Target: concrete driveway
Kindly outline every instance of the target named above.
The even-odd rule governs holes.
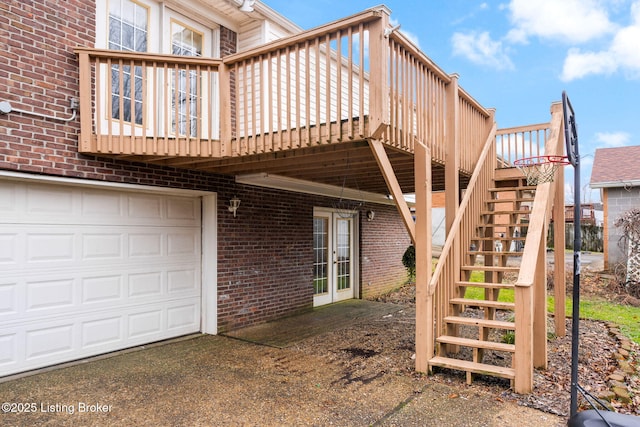
[[[282,348],[257,344],[230,337],[201,335],[140,349],[0,383],[0,402],[4,402],[0,416],[0,424],[13,426],[64,425],[246,426],[509,426],[539,427],[565,425],[566,419],[504,401],[481,385],[466,386],[463,380],[453,382],[449,376],[429,377],[411,372],[410,348],[402,360],[390,360],[394,357],[382,351],[374,357],[353,357],[347,365],[342,353],[331,347],[332,343],[347,340],[355,351],[362,340],[375,339],[375,329],[405,326],[410,330],[413,311],[395,309],[366,323],[353,322],[349,328],[335,327]],[[409,367],[403,370],[389,369],[398,365]],[[382,342],[381,349],[390,346]]]
[[[580,261],[582,269],[587,269],[594,272],[601,272],[604,268],[604,257],[602,253],[584,251],[580,253]],[[572,251],[565,251],[565,261],[568,271],[572,271],[574,255]],[[554,252],[550,250],[547,254],[547,259],[550,266],[554,266]]]

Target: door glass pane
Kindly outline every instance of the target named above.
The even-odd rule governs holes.
[[[351,262],[350,258],[351,254],[351,219],[338,218],[336,224],[337,228],[336,233],[336,252],[337,282],[336,287],[338,291],[351,288]]]
[[[148,23],[148,9],[130,0],[110,0],[108,40],[108,49],[137,52],[147,52]],[[111,70],[111,112],[112,118],[142,125],[143,114],[142,101],[142,68],[138,67],[112,65]]]
[[[198,86],[199,77],[196,70],[179,70],[177,77],[173,71],[172,82],[172,104],[171,109],[172,133],[182,135],[197,136],[197,124],[198,126],[197,110],[199,101]],[[177,22],[172,20],[171,25],[171,43],[172,54],[186,56],[202,56],[203,38],[203,34],[193,30]]]
[[[328,293],[328,261],[329,257],[328,238],[328,218],[318,217],[314,217],[313,235],[314,257],[314,278],[313,282],[315,295]]]

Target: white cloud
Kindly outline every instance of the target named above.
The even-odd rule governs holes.
[[[419,40],[418,36],[414,33],[401,28],[400,27],[399,31],[412,42],[415,46],[419,48],[420,47]],[[392,18],[389,23],[391,27],[396,27],[400,25],[400,24],[397,20]]]
[[[465,33],[454,33],[452,37],[453,51],[454,55],[465,57],[474,63],[500,70],[506,69],[511,70],[514,66],[508,55],[502,42],[492,40],[487,31],[479,33],[475,32]]]
[[[570,49],[565,59],[560,78],[564,81],[569,81],[581,78],[591,74],[602,74],[609,75],[619,71],[623,71],[628,79],[640,79],[640,49],[638,49],[638,44],[640,40],[640,24],[636,24],[619,30],[613,39],[609,47],[605,50],[597,52],[583,52],[578,49]]]
[[[511,18],[514,28],[508,33],[507,38],[513,43],[525,43],[528,37],[532,36],[555,40],[560,42],[577,43],[583,43],[600,37],[614,31],[615,25],[610,21],[606,10],[596,0],[511,0],[508,7],[511,13]]]
[[[597,52],[589,51],[583,52],[577,49],[570,49],[565,60],[561,77],[562,81],[569,81],[581,78],[591,74],[600,75],[606,75],[621,71],[630,79],[640,79],[640,49],[638,48],[640,39],[640,0],[631,5],[631,13],[632,21],[630,25],[619,29],[615,34],[608,48]]]
[[[604,144],[607,147],[618,147],[625,146],[629,142],[631,137],[629,133],[623,132],[598,132],[595,136],[597,141]]]
[[[581,52],[578,48],[573,48],[568,51],[560,78],[566,82],[584,77],[590,74],[610,74],[616,71],[618,67],[615,57],[608,52]]]
[[[640,23],[636,23],[635,25],[624,28],[617,33],[612,43],[610,50],[611,54],[615,57],[621,67],[625,72],[629,73],[631,78],[636,78],[640,77]]]

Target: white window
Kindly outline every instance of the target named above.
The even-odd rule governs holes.
[[[141,52],[147,52],[149,25],[149,8],[143,6],[130,0],[110,0],[109,5],[108,30],[108,49]],[[143,120],[142,89],[143,83],[142,68],[138,66],[132,66],[122,65],[122,74],[119,65],[111,65],[111,118],[121,120],[129,123],[133,122],[137,125],[141,125]],[[123,76],[121,83],[119,75]],[[131,90],[133,84],[134,91]]]
[[[100,100],[100,134],[111,134],[159,136],[216,137],[220,128],[213,113],[218,110],[217,92],[217,76],[213,73],[206,74],[194,68],[157,67],[130,65],[126,61],[118,63],[114,60],[109,67],[105,63],[100,67],[99,74],[106,77],[100,80]],[[153,0],[97,0],[96,47],[133,52],[161,53],[186,56],[219,57],[219,29],[215,23],[215,16],[208,16],[200,9],[191,9],[189,2],[180,2],[181,13]]]

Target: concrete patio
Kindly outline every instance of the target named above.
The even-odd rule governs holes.
[[[336,348],[359,348],[379,330],[400,327],[410,330],[414,310],[403,306],[363,301],[351,301],[296,317],[234,333],[235,337],[199,335],[124,352],[0,383],[0,400],[5,403],[0,418],[1,425],[152,425],[195,426],[199,425],[300,426],[305,425],[378,426],[556,426],[565,424],[563,419],[501,400],[481,387],[467,387],[455,382],[437,381],[431,377],[380,368],[382,362],[393,365],[397,363],[382,351],[374,357],[351,354],[352,362],[348,362]],[[410,349],[405,356],[410,359]]]

